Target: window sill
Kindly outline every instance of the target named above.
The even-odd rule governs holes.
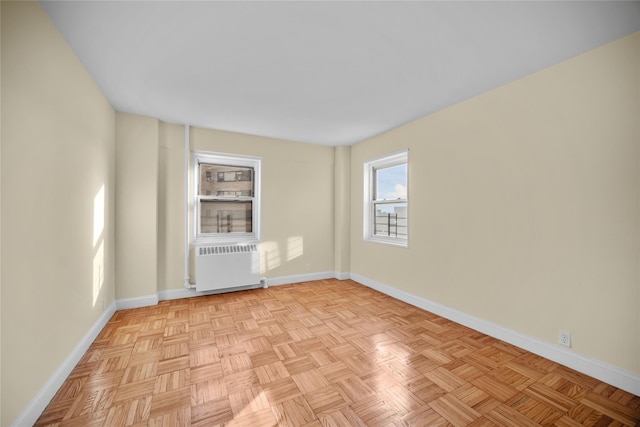
[[[244,234],[240,233],[236,234],[230,233],[223,236],[202,236],[196,237],[192,244],[199,245],[206,245],[229,244],[255,244],[259,243],[259,239],[253,234]]]
[[[364,239],[365,242],[368,242],[404,248],[408,248],[408,240],[406,239],[388,238],[377,236],[373,237],[369,237]]]

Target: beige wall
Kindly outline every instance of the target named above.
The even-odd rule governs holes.
[[[339,146],[334,148],[334,268],[338,277],[341,275],[347,276],[350,272],[350,210],[351,148],[350,146]]]
[[[640,372],[639,198],[640,34],[636,33],[352,147],[351,180],[351,272],[554,344],[560,329],[572,332],[573,351],[636,373]],[[409,147],[410,237],[408,250],[362,241],[362,163],[366,160]]]
[[[333,223],[334,217],[333,182],[333,148],[329,147],[198,128],[191,128],[191,150],[205,151],[262,157],[262,215],[261,272],[264,277],[271,278],[334,270],[334,254]],[[183,204],[181,199],[169,204],[180,210]],[[184,152],[180,151],[178,155],[183,159]]]
[[[116,234],[117,250],[117,286],[117,299],[137,298],[155,296],[159,291],[179,288],[183,285],[184,192],[183,158],[184,146],[184,126],[162,122],[154,118],[117,112],[116,138],[117,142]]]
[[[158,290],[158,189],[159,157],[159,132],[160,124],[158,119],[131,114],[117,113],[116,120],[116,259],[116,296],[120,299],[155,296]]]
[[[158,208],[158,287],[159,291],[175,289],[180,289],[184,283],[184,236],[185,218],[184,147],[184,126],[180,125],[161,123],[160,130],[160,150]]]
[[[114,144],[115,112],[37,2],[2,2],[2,73],[2,128],[1,189],[2,217],[1,266],[2,294],[1,320],[2,330],[2,426],[8,426],[18,416],[103,313],[102,300],[108,306],[114,301]]]

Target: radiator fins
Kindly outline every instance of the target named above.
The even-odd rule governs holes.
[[[218,246],[214,246],[198,247],[198,256],[209,255],[218,255],[225,254],[242,253],[257,252],[258,250],[256,244],[251,244],[247,245],[234,245]]]

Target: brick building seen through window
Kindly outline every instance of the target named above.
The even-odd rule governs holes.
[[[252,217],[254,189],[254,170],[250,167],[232,166],[201,163],[200,167],[199,179],[200,211],[200,234],[230,233],[234,232],[249,233],[253,231]]]

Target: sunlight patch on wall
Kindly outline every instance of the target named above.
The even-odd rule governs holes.
[[[93,307],[95,307],[102,287],[104,283],[104,268],[105,262],[103,233],[105,224],[105,187],[104,183],[94,198],[93,227],[93,247],[95,251],[93,262]]]
[[[281,264],[280,250],[277,242],[269,241],[271,242],[264,242],[260,244],[261,255],[260,259],[261,267],[261,272],[266,272],[274,269],[280,266]]]
[[[287,248],[287,261],[290,261],[294,259],[303,255],[304,251],[304,245],[302,236],[288,237]]]
[[[104,241],[101,241],[93,260],[93,305],[95,308],[103,283],[104,285],[104,265],[105,261],[104,256]]]

